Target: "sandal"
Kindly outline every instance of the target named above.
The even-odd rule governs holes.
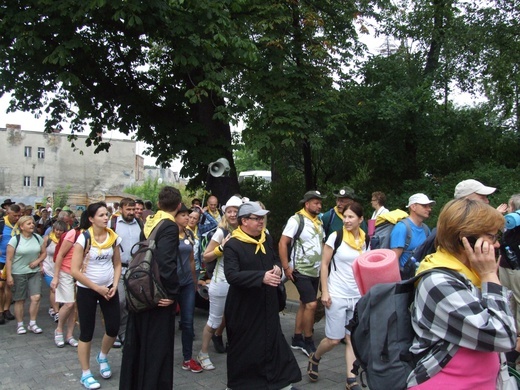
[[[107,366],[105,368],[101,368],[100,366],[100,372],[101,376],[105,379],[109,379],[112,375],[111,368],[109,364],[108,363],[108,359],[106,358],[101,359],[98,354],[96,358],[96,360],[100,365],[104,362]]]
[[[345,386],[345,388],[347,390],[362,390],[360,385],[357,382],[355,378],[351,378],[353,379],[353,381],[349,383],[348,379]]]
[[[318,380],[319,374],[319,364],[321,359],[316,359],[314,353],[310,353],[307,369],[307,373],[310,380],[310,381],[315,382]]]
[[[65,345],[63,334],[64,333],[58,333],[55,329],[54,336],[54,341],[55,343],[58,348],[63,348]]]
[[[36,334],[40,334],[42,333],[42,329],[36,324],[32,324],[34,325],[29,325],[28,328],[31,331]]]
[[[80,382],[85,388],[90,389],[96,389],[100,388],[100,385],[98,381],[94,378],[92,374],[88,374],[86,375],[81,377]]]
[[[216,368],[215,367],[211,361],[208,354],[205,355],[201,353],[199,353],[197,357],[197,360],[204,370],[213,370]]]
[[[79,344],[77,340],[73,337],[70,338],[65,341],[65,343],[73,347],[78,347],[78,343]]]
[[[23,325],[19,325],[21,326],[18,326],[17,330],[17,334],[19,335],[26,334],[27,332],[24,326]]]

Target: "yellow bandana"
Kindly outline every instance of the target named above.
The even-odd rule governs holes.
[[[232,237],[233,237],[243,242],[252,244],[256,244],[256,246],[255,255],[260,250],[265,254],[267,253],[263,244],[266,240],[265,229],[263,229],[259,240],[256,240],[244,232],[243,231],[240,226],[239,227],[235,229],[232,233]]]
[[[441,267],[448,268],[461,273],[465,275],[476,287],[481,288],[481,281],[478,275],[460,261],[454,256],[450,254],[439,248],[436,252],[426,257],[421,262],[417,273],[430,269],[435,268]]]
[[[338,218],[343,221],[344,216],[340,213],[337,206],[336,207],[335,205],[334,210]]]
[[[319,234],[322,232],[321,225],[322,225],[322,221],[317,217],[319,216],[313,216],[308,213],[303,207],[301,210],[296,213],[299,214],[300,214],[305,217],[312,221],[313,224],[316,232]]]
[[[176,223],[175,218],[173,215],[167,212],[160,210],[159,210],[153,215],[151,215],[147,218],[143,229],[145,237],[148,238],[152,231],[157,225],[161,220],[168,219],[175,223]]]
[[[89,234],[90,232],[91,247],[98,248],[98,253],[101,254],[101,250],[109,248],[113,246],[116,241],[118,237],[118,236],[114,231],[109,228],[106,228],[107,235],[107,239],[102,243],[101,244],[96,241],[93,229],[91,226],[88,230]]]
[[[17,223],[13,226],[10,222],[8,217],[7,214],[4,218],[5,225],[11,228],[12,229],[11,234],[11,236],[15,236],[15,235],[20,233],[20,231]],[[4,232],[0,232],[0,234],[2,233]]]
[[[221,216],[218,210],[217,210],[214,212],[212,212],[212,211],[208,209],[207,211],[215,220],[219,221],[221,218]]]
[[[195,227],[195,229],[191,229],[188,225],[187,228],[187,229],[191,231],[194,235],[194,237],[198,237],[197,232],[198,234],[198,226]]]
[[[344,226],[343,229],[343,242],[344,242],[349,246],[356,250],[361,254],[362,252],[363,245],[365,242],[365,232],[361,229],[359,229],[359,236],[357,242],[352,232],[348,231]]]
[[[59,239],[56,236],[53,230],[49,235],[50,236],[48,236],[51,241],[52,239],[52,242],[57,243],[58,243]],[[64,234],[66,234],[66,232],[61,233]]]

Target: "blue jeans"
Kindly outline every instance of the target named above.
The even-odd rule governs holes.
[[[180,323],[182,331],[181,342],[182,340],[182,351],[185,362],[192,359],[194,332],[194,321],[195,299],[195,288],[192,282],[188,285],[180,287],[178,302],[180,306]]]

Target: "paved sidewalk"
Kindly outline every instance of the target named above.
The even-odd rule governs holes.
[[[16,322],[12,321],[0,326],[0,389],[9,390],[82,389],[83,387],[79,382],[81,372],[75,348],[68,346],[58,349],[54,344],[54,323],[48,314],[48,289],[45,284],[37,322],[43,330],[42,334],[37,335],[29,332],[25,335],[16,335]],[[180,331],[176,330],[175,345],[175,363],[174,388],[179,390],[208,389],[226,389],[226,354],[216,354],[211,344],[209,353],[216,370],[193,373],[182,370],[180,365],[182,360]],[[302,381],[294,385],[300,389],[345,389],[345,369],[344,346],[341,344],[323,357],[320,366],[320,380],[316,383],[311,383],[306,375],[307,357],[300,351],[294,351],[302,372]],[[98,311],[95,336],[92,345],[91,366],[94,376],[100,381],[102,389],[114,389],[119,387],[119,377],[122,353],[122,349],[112,349],[109,356],[114,377],[106,381],[100,377],[95,357],[99,350],[103,331],[100,314]],[[294,325],[296,304],[290,301],[289,308],[281,316],[282,328],[289,344]],[[207,318],[207,312],[196,308],[195,322],[194,357],[199,352],[202,330]],[[324,335],[324,319],[315,325],[315,340],[316,346]],[[26,303],[25,322],[28,323],[28,303]],[[75,332],[76,338],[79,333],[76,328]]]

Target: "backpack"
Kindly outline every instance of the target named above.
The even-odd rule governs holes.
[[[403,248],[403,253],[410,252],[406,249],[409,247],[412,237],[412,230],[407,212],[398,209],[381,215],[377,217],[374,234],[370,240],[370,250],[379,249],[390,249],[390,243],[391,233],[399,220],[404,223],[406,227],[406,235],[405,244]],[[427,238],[431,232],[425,224],[421,224]]]
[[[123,277],[127,306],[129,310],[135,313],[139,313],[157,307],[159,300],[167,298],[167,294],[161,282],[158,264],[155,258],[156,251],[156,244],[155,237],[164,221],[163,219],[152,231],[148,239],[135,244],[131,250],[131,260],[127,270]],[[134,252],[136,247],[139,248]]]
[[[40,243],[40,239],[41,237],[35,233],[32,233],[32,236],[37,240],[40,245],[44,242],[42,240]],[[20,234],[16,234],[15,236],[17,241],[15,246],[14,248],[15,252],[17,247],[18,247],[20,240]]]
[[[217,229],[221,229],[223,232],[223,237],[225,237],[229,234],[229,230],[222,228],[217,227],[213,230],[207,233],[203,250],[200,255],[203,256],[205,250],[214,234],[217,230]],[[205,264],[206,275],[208,279],[211,279],[212,277],[217,264],[217,260],[216,260],[208,263],[207,263],[203,261],[204,266]],[[201,242],[202,244],[202,240],[201,238]]]
[[[303,230],[304,226],[304,217],[300,214],[296,214],[297,217],[298,215],[298,227],[296,232],[289,245],[288,246],[288,259],[290,264],[294,259],[293,257],[295,254],[295,249],[296,243],[299,239]]]
[[[446,268],[435,268],[423,272],[410,279],[394,283],[384,283],[373,286],[356,304],[353,318],[347,326],[351,333],[351,340],[356,359],[353,371],[358,376],[360,366],[365,373],[369,388],[373,390],[403,390],[407,388],[407,378],[418,362],[428,351],[420,356],[415,356],[409,351],[415,334],[412,327],[410,307],[415,297],[415,283],[422,277],[433,272],[440,272],[450,275],[467,284],[467,282],[461,274]]]
[[[53,257],[53,262],[56,262],[57,256],[59,252],[66,235],[69,232],[63,232],[57,244],[56,245]],[[74,242],[76,242],[81,232],[79,229],[74,229],[76,230],[75,235]]]

